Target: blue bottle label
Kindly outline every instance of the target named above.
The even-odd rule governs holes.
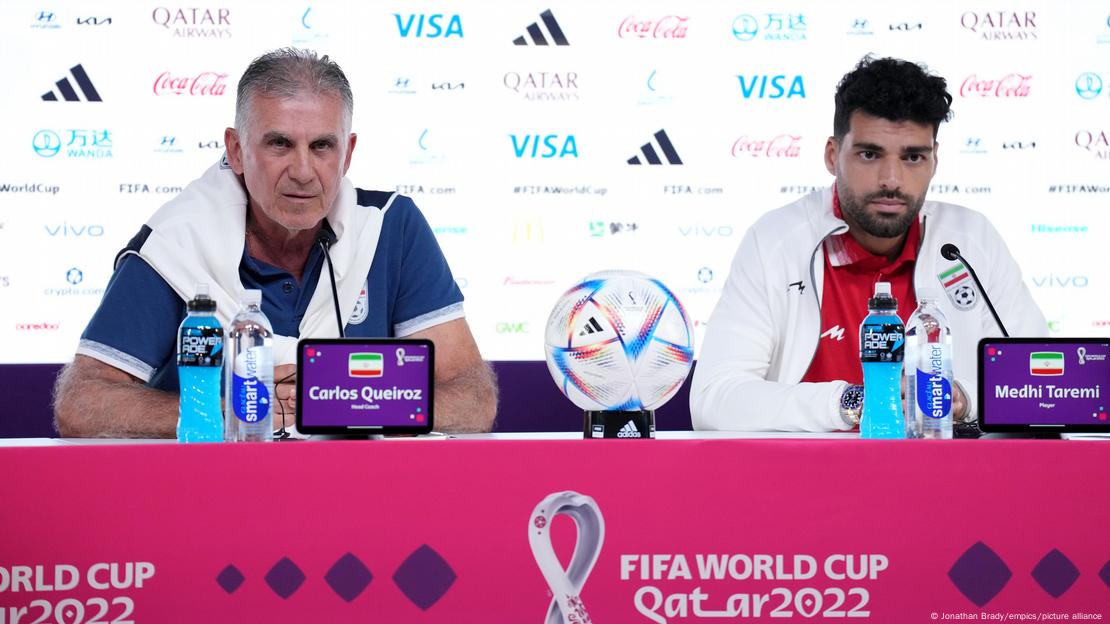
[[[207,366],[218,367],[223,365],[223,329],[217,324],[210,326],[182,326],[180,334],[178,347],[178,366]]]
[[[231,400],[233,413],[242,421],[248,423],[257,423],[263,421],[269,414],[271,400],[267,386],[260,377],[261,370],[267,363],[261,348],[249,348],[239,355],[232,376]]]
[[[902,362],[904,357],[904,350],[905,332],[903,323],[865,323],[861,326],[860,343],[860,358],[863,363],[879,362],[883,363]]]
[[[945,349],[940,345],[926,345],[928,370],[917,369],[916,376],[916,399],[919,410],[926,418],[943,419],[951,410],[952,394],[951,381],[944,376],[944,363]]]

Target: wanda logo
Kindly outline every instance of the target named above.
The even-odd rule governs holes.
[[[168,94],[198,96],[224,96],[227,86],[226,81],[228,73],[203,72],[194,76],[175,76],[168,72],[164,72],[155,79],[153,86],[154,95],[164,95]]]
[[[1012,73],[998,79],[979,79],[977,75],[973,74],[967,77],[961,85],[959,94],[963,97],[992,97],[1003,98],[1028,97],[1030,90],[1031,75]]]
[[[687,28],[686,24],[689,18],[675,15],[669,15],[655,20],[646,20],[631,16],[626,17],[621,23],[618,29],[618,38],[630,38],[681,39],[686,38]]]
[[[788,134],[780,134],[768,140],[764,139],[754,139],[746,135],[739,137],[734,143],[731,150],[732,156],[738,158],[744,155],[755,158],[765,157],[770,158],[795,158],[799,157],[801,136]]]

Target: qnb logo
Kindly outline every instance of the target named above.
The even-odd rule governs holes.
[[[59,101],[59,94],[65,102],[77,102],[82,101],[70,80],[71,76],[87,102],[102,102],[101,97],[82,65],[78,64],[70,68],[70,75],[55,82],[56,89],[42,94],[41,100],[54,102]]]
[[[512,134],[511,138],[516,158],[538,158],[545,159],[570,157],[571,158],[578,158],[578,150],[574,134],[565,135],[553,134],[542,135],[538,134],[526,134],[522,135]]]
[[[991,11],[979,13],[974,11],[967,11],[961,15],[960,23],[963,28],[973,33],[979,38],[986,41],[1017,40],[1037,40],[1036,11],[1019,12],[1015,11]]]
[[[113,20],[112,17],[94,17],[76,18],[77,25],[89,25],[93,26],[104,25],[111,25]]]
[[[1035,287],[1040,288],[1074,288],[1079,289],[1088,287],[1089,283],[1089,279],[1087,275],[1077,274],[1062,275],[1060,274],[1050,273],[1034,276],[1031,279]]]
[[[540,14],[540,19],[547,31],[547,36],[536,21],[528,26],[526,30],[532,45],[543,46],[549,45],[548,35],[557,46],[566,46],[570,45],[560,25],[549,8]],[[513,39],[513,44],[519,46],[529,45],[529,41],[523,35]]]
[[[441,14],[409,14],[403,17],[398,13],[393,14],[400,37],[405,38],[438,38],[447,39],[453,36],[460,38],[464,37],[462,25],[460,16],[456,14],[448,16]]]
[[[1088,100],[1092,100],[1100,96],[1103,90],[1104,83],[1100,75],[1096,73],[1086,72],[1079,75],[1075,82],[1075,91],[1080,98]]]
[[[962,97],[1001,98],[1021,98],[1028,97],[1030,92],[1030,82],[1033,75],[1014,73],[1010,73],[998,79],[981,79],[975,74],[970,75],[962,82],[959,92]]]
[[[163,72],[157,76],[153,84],[153,94],[158,95],[221,96],[225,94],[227,85],[225,81],[229,74],[205,71],[193,76],[175,76],[169,72]]]
[[[770,139],[755,139],[747,135],[743,135],[734,141],[731,151],[731,155],[736,158],[745,156],[753,158],[797,158],[800,154],[800,142],[802,138],[800,135],[786,134],[780,134]]]
[[[640,157],[642,155],[644,160],[650,165],[659,165],[663,164],[656,149],[656,144],[670,165],[683,165],[683,162],[665,130],[666,129],[662,129],[653,134],[655,142],[650,141],[642,145],[640,149],[640,155],[633,156],[627,160],[627,164],[632,165],[639,165],[643,164]]]
[[[422,544],[407,557],[394,572],[391,578],[394,584],[409,601],[425,612],[437,603],[455,583],[457,575],[445,559],[427,544]],[[369,585],[374,579],[373,572],[357,557],[349,552],[337,560],[322,576],[325,585],[337,596],[347,602],[355,600]],[[276,595],[285,601],[300,590],[309,579],[298,565],[288,557],[283,557],[267,570],[261,581]],[[216,584],[229,595],[235,593],[247,580],[244,574],[232,563],[222,569],[215,579]],[[255,600],[253,594],[246,599]]]
[[[744,99],[787,99],[795,97],[806,98],[804,81],[802,76],[798,75],[791,76],[781,75],[755,75],[749,76],[737,75],[740,85],[741,94]]]
[[[661,39],[684,39],[687,34],[687,24],[689,17],[671,14],[657,19],[644,19],[629,15],[618,26],[618,38]]]

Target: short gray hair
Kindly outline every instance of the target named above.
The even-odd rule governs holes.
[[[249,108],[252,98],[256,96],[283,98],[291,98],[306,92],[321,95],[332,95],[341,98],[344,110],[344,130],[349,134],[353,112],[353,96],[349,82],[341,68],[326,55],[320,57],[313,51],[288,47],[270,51],[253,60],[240,78],[237,89],[235,128],[241,135],[245,131],[250,114]]]

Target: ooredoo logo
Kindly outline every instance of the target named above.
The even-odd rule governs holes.
[[[16,323],[15,326],[16,331],[58,331],[60,328],[60,324],[53,322],[24,322],[20,323]]]
[[[671,14],[657,18],[644,18],[630,15],[622,20],[618,28],[618,38],[661,39],[685,39],[687,34],[687,23],[690,17]]]
[[[163,72],[156,77],[153,86],[154,95],[164,95],[221,96],[225,94],[227,86],[226,81],[228,74],[206,71],[190,76],[186,75],[176,76],[169,72]]]
[[[969,75],[961,84],[959,93],[962,97],[1007,98],[1028,97],[1030,90],[1030,82],[1033,76],[1028,74],[1011,73],[997,79],[980,78],[975,74]]]

